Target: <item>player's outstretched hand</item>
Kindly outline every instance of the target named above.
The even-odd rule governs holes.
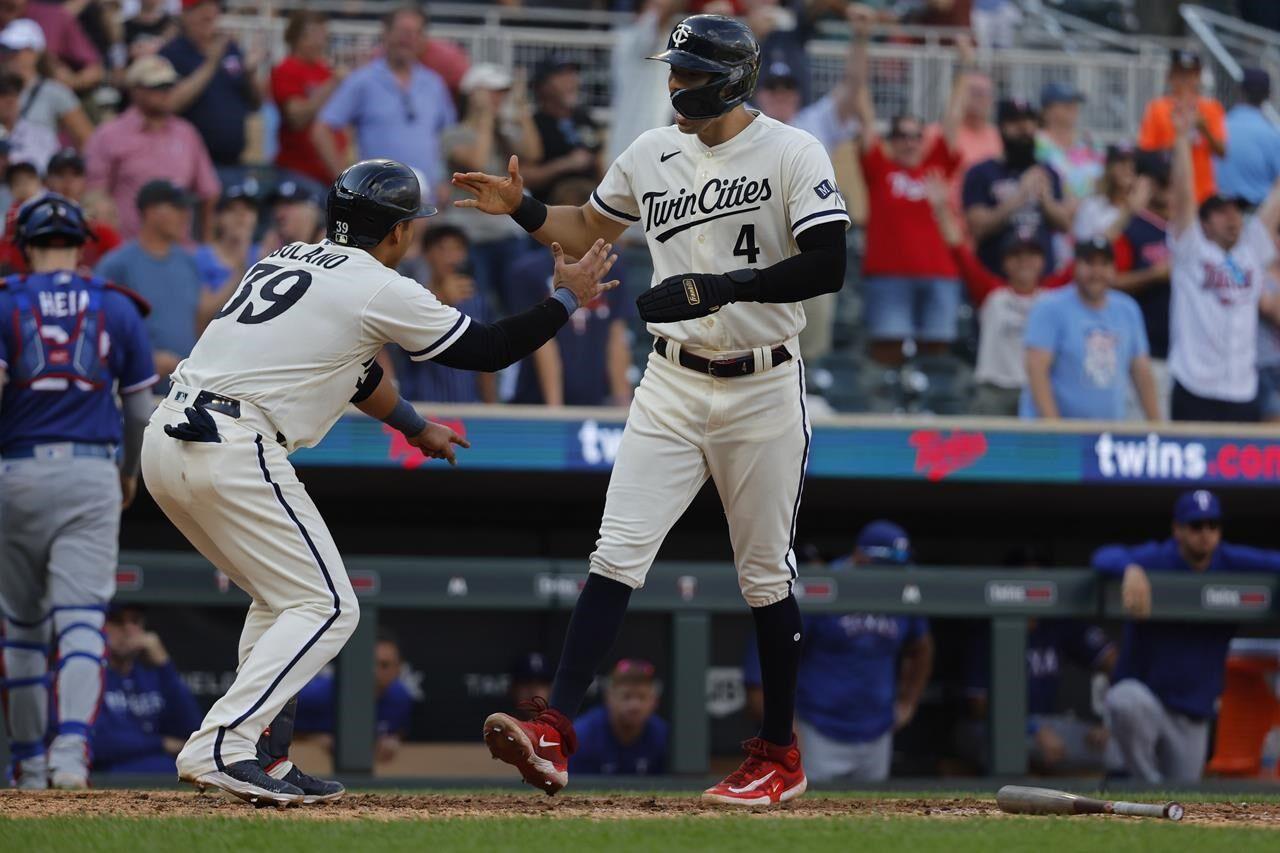
[[[640,318],[646,322],[657,323],[675,322],[703,317],[715,312],[721,307],[734,301],[735,286],[728,276],[718,274],[686,273],[669,277],[639,296],[636,301]]]
[[[449,427],[429,421],[427,426],[418,434],[408,439],[409,444],[420,448],[424,456],[436,459],[446,459],[450,465],[456,465],[457,461],[453,444],[465,448],[470,448],[470,443]]]
[[[517,155],[512,155],[508,164],[508,174],[504,176],[489,175],[483,172],[453,173],[452,184],[475,197],[454,201],[456,207],[477,209],[488,214],[503,215],[514,213],[520,205],[523,195],[523,180],[520,174]]]
[[[619,286],[619,280],[601,281],[619,257],[612,253],[612,245],[599,238],[577,263],[567,263],[563,250],[559,243],[552,243],[551,248],[555,261],[554,277],[555,287],[563,287],[574,293],[580,305],[585,306],[600,294]]]

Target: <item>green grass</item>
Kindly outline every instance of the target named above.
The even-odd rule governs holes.
[[[817,850],[970,853],[1031,851],[1035,853],[1184,850],[1200,853],[1244,853],[1276,850],[1280,837],[1274,830],[1184,826],[1167,823],[1059,818],[960,819],[894,818],[800,819],[736,816],[604,821],[571,821],[543,818],[315,822],[264,818],[215,818],[205,819],[55,818],[36,820],[0,820],[0,847],[16,851],[123,851],[173,850],[189,853],[200,851],[335,853],[356,850],[399,851],[555,851],[688,850],[775,851],[805,853]]]

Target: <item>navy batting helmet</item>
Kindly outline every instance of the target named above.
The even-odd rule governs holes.
[[[742,22],[726,16],[702,14],[688,17],[678,23],[669,35],[667,50],[648,58],[668,63],[673,67],[712,74],[710,81],[701,86],[678,90],[671,97],[673,107],[683,116],[690,119],[706,119],[720,116],[747,100],[755,90],[760,71],[761,57],[760,47],[752,31]]]
[[[47,193],[26,204],[19,212],[15,225],[15,244],[21,250],[34,246],[78,246],[84,244],[92,235],[81,208],[74,202],[59,194]]]
[[[407,220],[435,215],[438,210],[422,201],[422,191],[417,175],[410,167],[390,159],[371,159],[354,164],[341,173],[329,190],[326,206],[326,236],[330,241],[367,250],[377,246],[395,225]]]

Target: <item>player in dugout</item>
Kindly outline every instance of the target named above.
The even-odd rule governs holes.
[[[934,644],[927,619],[917,616],[853,613],[804,616],[803,644],[797,683],[797,733],[807,755],[806,772],[811,781],[883,781],[889,777],[894,735],[913,719],[932,671]],[[859,534],[853,554],[831,564],[834,571],[865,566],[907,566],[912,558],[907,531],[893,522],[880,520],[868,523]],[[763,710],[760,663],[755,644],[749,645],[744,667],[749,712],[758,718]]]
[[[1118,545],[1105,546],[1093,554],[1092,566],[1102,573],[1122,577],[1122,601],[1131,620],[1126,623],[1112,685],[1104,700],[1111,734],[1129,774],[1149,783],[1194,783],[1200,779],[1209,744],[1209,723],[1224,685],[1226,654],[1237,625],[1218,622],[1191,623],[1151,620],[1153,594],[1148,572],[1204,573],[1241,572],[1280,572],[1280,553],[1222,541],[1222,510],[1219,498],[1207,489],[1183,493],[1175,502],[1171,538],[1130,547]]]

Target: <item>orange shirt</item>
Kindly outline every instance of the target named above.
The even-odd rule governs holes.
[[[1139,132],[1137,141],[1138,147],[1145,150],[1161,151],[1173,148],[1176,136],[1172,118],[1174,100],[1169,95],[1152,100],[1148,105]],[[1197,130],[1193,136],[1192,152],[1193,172],[1197,202],[1200,202],[1217,191],[1212,162],[1213,155],[1208,140]],[[1212,135],[1226,145],[1225,110],[1217,100],[1205,97],[1199,97],[1196,108]]]

